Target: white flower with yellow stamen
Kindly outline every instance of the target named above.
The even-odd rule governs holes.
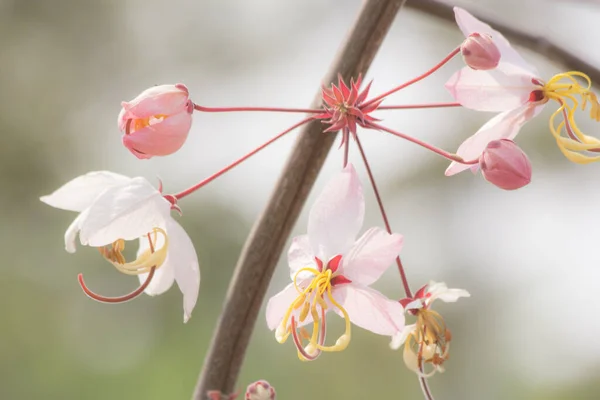
[[[600,160],[600,140],[584,134],[579,128],[575,120],[575,112],[579,106],[583,110],[590,104],[590,118],[600,122],[600,105],[596,96],[591,90],[591,79],[583,73],[575,71],[557,74],[545,83],[537,70],[524,60],[510,45],[503,35],[477,19],[461,8],[454,8],[457,23],[465,36],[476,33],[489,35],[500,51],[501,58],[497,69],[482,71],[464,67],[453,75],[445,85],[450,93],[462,106],[475,110],[501,112],[486,123],[473,135],[465,140],[457,150],[457,154],[466,160],[477,159],[491,141],[503,139],[514,139],[523,125],[539,114],[545,105],[553,101],[558,104],[557,110],[551,115],[549,126],[560,150],[570,161],[581,164],[589,163]],[[453,161],[445,172],[449,176],[473,167]],[[558,116],[562,116],[562,121],[557,121]]]
[[[132,178],[106,171],[98,171],[77,177],[64,185],[51,194],[41,197],[41,201],[51,206],[80,213],[68,228],[65,234],[65,245],[68,252],[73,253],[76,249],[76,238],[78,234],[81,244],[99,248],[99,253],[119,271],[129,275],[137,275],[142,283],[146,294],[153,296],[166,292],[176,280],[183,294],[184,322],[189,319],[197,300],[200,278],[198,259],[190,238],[180,225],[170,216],[171,203],[145,179],[140,177]],[[127,263],[122,253],[126,242],[140,238],[140,244],[136,260]],[[116,298],[105,298],[114,303]],[[102,296],[95,297],[102,301]]]
[[[443,363],[449,358],[450,342],[452,338],[450,331],[446,326],[444,319],[438,312],[431,310],[431,306],[435,300],[439,299],[445,302],[455,302],[462,297],[470,297],[469,293],[462,289],[448,289],[445,283],[430,282],[429,285],[424,286],[417,291],[412,298],[406,298],[399,301],[411,315],[415,315],[417,319],[416,324],[406,325],[403,331],[393,336],[389,347],[395,350],[404,344],[404,351],[403,355],[405,363],[409,369],[421,376],[428,377],[436,373],[444,371]]]
[[[371,228],[356,241],[357,235],[363,224],[364,212],[364,199],[361,185],[353,167],[349,164],[342,172],[329,182],[311,209],[308,224],[308,234],[294,239],[288,253],[288,261],[293,282],[282,291],[270,299],[267,306],[266,317],[269,328],[276,331],[276,339],[283,344],[291,334],[301,360],[313,360],[323,351],[340,351],[347,347],[351,336],[351,323],[381,335],[394,335],[404,328],[404,311],[399,302],[391,300],[368,286],[376,281],[393,262],[402,248],[403,238],[398,234],[390,234],[380,228]],[[345,319],[345,331],[332,346],[325,345],[326,325],[325,313],[332,310]],[[303,328],[308,324],[313,324],[312,334]],[[303,340],[309,341],[305,347]]]

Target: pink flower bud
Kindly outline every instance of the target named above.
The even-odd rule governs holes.
[[[483,175],[486,180],[500,188],[507,190],[514,190],[522,187],[528,184],[531,180],[532,169],[531,164],[526,154],[511,140],[505,139],[490,141],[479,159],[479,163]]]
[[[275,400],[276,396],[275,390],[268,382],[263,380],[260,380],[249,385],[246,390],[245,397],[246,400]]]
[[[501,53],[490,36],[486,34],[472,33],[464,41],[461,46],[461,53],[466,64],[473,69],[478,70],[488,70],[496,68],[501,58]]]
[[[146,90],[129,102],[122,102],[122,109],[118,118],[119,129],[124,133],[122,140],[124,145],[136,156],[141,159],[146,159],[156,156],[164,156],[176,152],[184,143],[190,130],[192,121],[193,103],[189,98],[189,92],[183,84],[155,86]]]

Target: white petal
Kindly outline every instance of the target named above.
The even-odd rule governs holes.
[[[468,67],[464,67],[455,73],[447,82],[445,86],[455,100],[465,107],[479,111],[508,111],[519,107],[528,102],[532,91],[541,89],[532,83],[533,76],[527,74],[509,75],[497,69],[489,71],[474,70]]]
[[[470,293],[465,290],[461,289],[449,289],[445,283],[441,282],[433,282],[433,281],[428,284],[427,293],[431,295],[427,300],[428,304],[431,304],[434,300],[439,299],[445,302],[456,302],[459,298],[464,297],[470,297]]]
[[[331,257],[341,254],[348,250],[354,241],[362,225],[364,216],[364,199],[360,182],[352,165],[348,164],[346,168],[329,182],[312,207],[310,212],[308,224],[308,236],[314,254],[325,262]]]
[[[175,271],[173,265],[167,263],[169,253],[169,249],[167,249],[167,257],[162,265],[156,270],[152,280],[145,290],[145,293],[151,296],[159,295],[167,291],[173,284],[175,277]],[[138,257],[146,250],[149,249],[149,242],[148,238],[144,236],[139,239],[140,245],[137,253]],[[157,240],[155,248],[161,248],[164,244],[164,237],[161,235],[157,235]],[[140,274],[138,276],[141,285],[147,279],[148,274]]]
[[[416,324],[409,324],[411,325],[406,325],[402,331],[394,335],[390,343],[390,348],[394,350],[396,350],[402,346],[410,334],[415,331],[416,327]]]
[[[447,289],[447,291],[438,295],[436,298],[441,300],[445,302],[456,302],[459,298],[464,297],[470,297],[470,293],[467,291],[463,289],[456,289],[452,288],[454,289]]]
[[[465,10],[458,7],[454,7],[456,21],[464,35],[467,37],[472,33],[481,33],[490,35],[498,48],[501,54],[500,64],[508,64],[504,67],[508,71],[510,67],[514,72],[525,71],[537,76],[539,75],[536,69],[524,60],[501,33],[495,30],[488,25],[478,20]]]
[[[267,324],[270,330],[275,330],[281,323],[288,310],[294,301],[298,298],[299,294],[293,283],[291,283],[285,287],[282,291],[270,298],[267,304],[266,313]]]
[[[400,332],[404,327],[405,316],[403,308],[399,302],[390,300],[379,292],[367,287],[352,283],[339,285],[334,287],[333,294],[334,298],[344,307],[348,314],[352,323],[377,334],[383,335],[392,336]],[[334,309],[339,316],[343,314],[334,305]]]
[[[65,233],[64,239],[65,241],[65,248],[67,252],[72,253],[76,252],[76,238],[78,233],[79,233],[82,221],[87,217],[88,211],[89,210],[85,210],[76,217],[74,221],[70,224]]]
[[[475,134],[467,139],[462,143],[457,151],[458,155],[469,161],[478,159],[490,141],[504,139],[514,139],[523,125],[532,118],[536,116],[543,107],[530,104],[526,104],[521,107],[516,109],[498,114],[481,127]],[[473,166],[452,162],[445,172],[445,176],[450,176],[463,171]]]
[[[399,234],[390,234],[379,228],[371,228],[358,240],[342,260],[342,271],[343,275],[354,282],[367,286],[378,280],[379,278],[394,261],[401,251],[403,243],[403,237]]]
[[[80,212],[89,207],[98,196],[105,190],[110,187],[117,185],[125,184],[132,179],[125,176],[107,171],[95,171],[80,176],[68,182],[49,195],[43,196],[39,200],[53,207],[67,210]]]
[[[290,278],[293,280],[298,270],[308,267],[316,269],[316,264],[309,241],[308,235],[303,235],[294,238],[288,252],[288,263],[290,270]],[[299,280],[307,279],[311,276],[310,272],[306,271],[301,273],[298,277]]]
[[[164,266],[174,268],[175,279],[183,295],[184,323],[188,321],[196,304],[199,290],[200,280],[200,274],[198,258],[193,244],[190,238],[183,228],[172,218],[167,221],[166,227],[169,240],[169,247]]]
[[[80,239],[82,244],[97,247],[103,246],[113,242],[118,239],[130,240],[138,238],[149,232],[155,227],[164,227],[165,220],[170,218],[170,203],[164,199],[160,193],[143,178],[134,178],[126,185],[110,187],[99,196],[89,209],[88,216],[81,223]]]

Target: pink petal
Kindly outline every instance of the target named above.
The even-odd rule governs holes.
[[[313,254],[322,260],[326,260],[336,255],[345,253],[352,245],[362,225],[364,216],[364,199],[361,185],[355,170],[352,165],[348,164],[341,173],[337,174],[326,186],[313,205],[309,214],[308,229],[308,235]]]
[[[186,141],[192,122],[192,115],[185,110],[178,114],[171,116],[160,122],[143,128],[128,135],[124,134],[122,138],[123,144],[139,158],[149,158],[153,156],[163,156],[171,154],[179,150]]]
[[[351,322],[360,327],[377,334],[391,336],[395,335],[403,329],[405,320],[403,308],[399,302],[390,300],[379,292],[370,288],[352,283],[334,287],[333,296],[344,308],[347,312],[350,318]],[[338,315],[343,315],[334,305],[333,307]]]
[[[532,76],[527,74],[515,75],[508,75],[499,70],[483,71],[474,70],[469,67],[464,67],[453,75],[447,82],[445,86],[455,100],[465,107],[479,111],[508,111],[528,103],[531,92],[541,88],[532,83]]]
[[[187,109],[187,105],[189,98],[189,94],[183,85],[161,85],[147,89],[131,101],[122,103],[124,111],[119,117],[119,125],[123,127],[123,121],[130,119],[144,119],[152,116],[177,114]]]
[[[457,154],[467,161],[478,159],[490,141],[502,139],[513,139],[518,133],[522,125],[539,113],[543,106],[536,106],[532,104],[526,104],[518,108],[498,114],[481,127],[475,134],[464,141],[458,149]],[[463,171],[473,166],[452,162],[445,173],[447,177]]]
[[[303,235],[294,238],[288,252],[288,263],[290,270],[290,276],[292,280],[298,271],[299,270],[306,267],[318,269],[317,267],[313,253],[308,239],[308,235]],[[301,273],[301,279],[306,279],[310,274]]]
[[[354,282],[367,286],[377,281],[384,272],[394,261],[401,251],[403,243],[403,237],[399,234],[390,234],[379,228],[371,228],[358,240],[344,258],[342,258],[342,269],[341,273],[346,277]]]
[[[416,324],[412,324],[410,325],[406,325],[403,330],[394,335],[390,343],[390,348],[394,350],[396,350],[405,343],[406,339],[416,330]]]
[[[281,323],[284,317],[295,300],[298,298],[299,294],[293,283],[291,283],[285,287],[282,291],[270,298],[267,304],[266,311],[266,316],[267,324],[270,330],[275,330]],[[305,320],[298,324],[299,327],[313,322],[310,312],[309,313]],[[298,283],[301,288],[309,285],[311,280],[305,280]],[[298,318],[299,310],[297,310],[291,314],[297,316]]]
[[[528,73],[535,76],[540,76],[536,69],[524,60],[501,33],[495,30],[488,25],[480,21],[463,9],[458,7],[454,7],[456,22],[466,38],[473,33],[489,34],[501,53],[500,68],[507,73]]]

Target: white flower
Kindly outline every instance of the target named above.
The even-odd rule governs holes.
[[[188,322],[197,299],[200,281],[199,263],[192,241],[184,230],[170,215],[171,204],[145,179],[140,177],[132,178],[106,171],[98,171],[77,177],[64,185],[51,194],[40,198],[44,203],[54,207],[80,213],[65,232],[65,246],[67,251],[71,253],[75,252],[77,234],[82,245],[97,247],[102,255],[121,272],[131,275],[138,275],[140,282],[145,282],[151,269],[155,267],[155,273],[144,292],[152,296],[164,293],[176,281],[183,295],[184,322]],[[139,239],[140,243],[136,261],[126,263],[122,254],[126,241]],[[153,249],[149,249],[151,240]]]

